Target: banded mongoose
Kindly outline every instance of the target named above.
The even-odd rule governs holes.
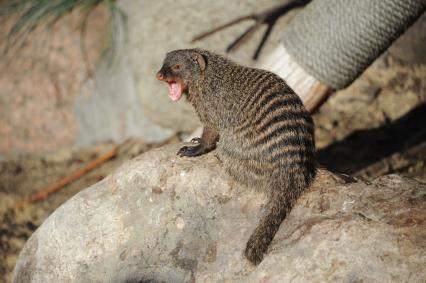
[[[217,148],[217,155],[227,172],[234,178],[245,185],[259,187],[268,191],[268,199],[264,215],[247,242],[244,253],[247,259],[255,265],[260,263],[280,225],[299,197],[309,186],[315,175],[314,146],[314,123],[299,98],[285,82],[275,74],[263,70],[241,66],[214,53],[200,49],[175,50],[167,54],[162,67],[156,76],[158,80],[165,81],[168,85],[170,98],[174,101],[179,100],[184,93],[195,108],[204,127],[202,137],[194,140],[199,144],[192,146],[184,146],[178,151],[178,155],[191,157],[204,154]]]

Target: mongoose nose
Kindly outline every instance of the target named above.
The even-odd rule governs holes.
[[[158,73],[157,71],[156,78],[158,80],[163,80],[164,78],[163,74],[162,74],[160,70]]]

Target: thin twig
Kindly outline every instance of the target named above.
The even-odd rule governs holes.
[[[200,34],[194,37],[191,41],[191,43],[193,43],[211,35],[226,28],[236,24],[245,20],[251,19],[255,20],[256,19],[256,15],[254,14],[251,15],[243,16],[235,19],[233,20],[206,32]]]
[[[256,31],[262,26],[262,22],[257,22],[252,26],[250,27],[243,33],[238,37],[230,44],[228,46],[226,49],[226,52],[236,51],[241,45],[246,43],[253,35],[255,31]]]
[[[92,161],[82,168],[67,176],[53,183],[47,187],[41,190],[34,195],[31,196],[20,202],[15,205],[16,208],[21,208],[29,203],[33,203],[44,200],[54,193],[59,191],[64,187],[72,183],[86,174],[99,166],[117,155],[118,151],[118,147],[116,145],[115,147],[99,157]]]
[[[296,8],[302,7],[308,4],[312,0],[287,0],[282,4],[276,7],[267,10],[260,13],[247,15],[245,16],[239,17],[224,24],[207,31],[196,36],[192,39],[191,43],[202,39],[222,30],[226,28],[237,24],[243,21],[248,20],[254,20],[255,24],[251,26],[240,35],[226,48],[226,52],[236,51],[240,46],[246,43],[261,26],[261,25],[266,24],[268,27],[263,36],[253,56],[253,59],[257,59],[278,18],[290,11]]]

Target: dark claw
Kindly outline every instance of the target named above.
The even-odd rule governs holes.
[[[192,140],[189,142],[194,143],[200,144],[202,139],[198,137],[194,137],[196,138],[190,139]]]
[[[193,157],[201,155],[207,151],[200,145],[196,145],[198,146],[183,146],[177,153],[178,156],[182,157],[186,156],[189,157]]]

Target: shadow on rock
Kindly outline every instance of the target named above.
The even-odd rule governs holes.
[[[317,152],[318,162],[332,171],[343,173],[352,174],[396,152],[402,151],[426,141],[426,104],[421,104],[402,117],[390,123],[380,127],[366,130],[360,130],[356,131],[341,141],[335,143]]]

